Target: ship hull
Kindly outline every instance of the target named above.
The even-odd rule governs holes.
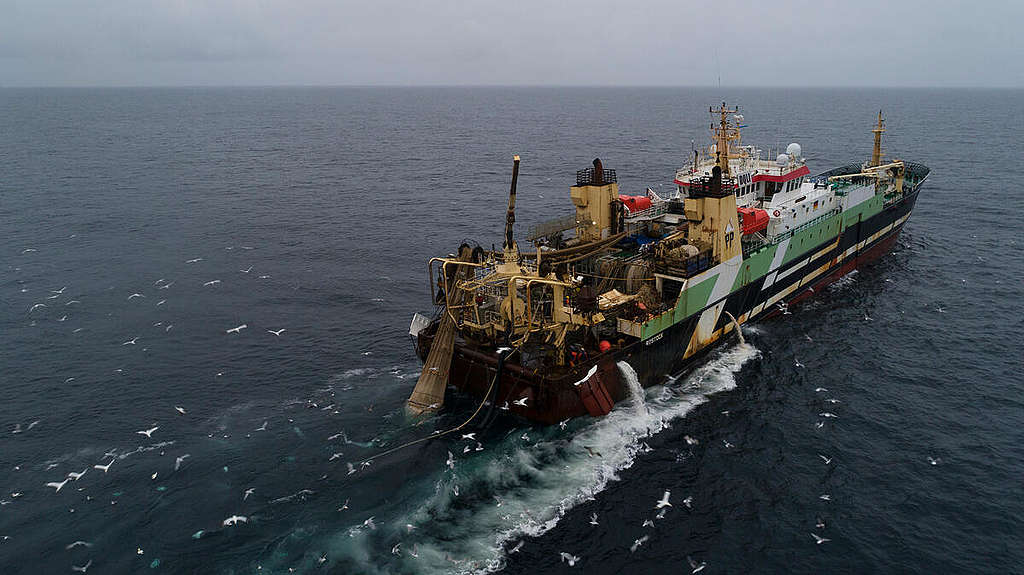
[[[576,416],[605,414],[618,402],[629,397],[638,384],[643,387],[664,383],[669,376],[676,377],[697,365],[710,352],[723,342],[735,338],[732,321],[726,313],[719,313],[714,331],[693,348],[694,335],[703,312],[719,305],[741,324],[778,315],[789,305],[812,296],[822,288],[888,252],[895,243],[916,202],[918,189],[871,217],[848,226],[836,237],[829,238],[805,252],[813,256],[791,262],[707,305],[704,309],[650,337],[619,349],[614,349],[581,365],[564,377],[551,378],[544,374],[525,370],[512,362],[502,367],[500,380],[495,379],[498,369],[498,357],[492,353],[484,353],[456,344],[448,385],[479,400],[488,399],[492,410],[513,414],[543,424],[551,424]],[[417,348],[421,358],[426,358],[436,323],[417,336]],[[636,381],[624,374],[631,369],[636,373]],[[682,350],[693,350],[685,358]],[[624,361],[629,367],[619,366]]]

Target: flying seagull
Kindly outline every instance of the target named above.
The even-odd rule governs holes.
[[[672,506],[669,500],[670,495],[670,491],[666,490],[663,495],[661,500],[657,501],[655,509],[660,509],[667,506],[670,507]]]

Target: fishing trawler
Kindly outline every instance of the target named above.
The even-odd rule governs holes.
[[[522,251],[513,234],[520,157],[514,157],[501,251],[463,244],[454,255],[429,260],[432,295],[438,310],[431,318],[416,313],[409,329],[424,367],[407,407],[414,415],[441,408],[449,387],[478,398],[485,419],[504,412],[549,425],[576,416],[602,416],[631,394],[630,380],[650,387],[690,368],[719,343],[735,336],[741,324],[772,315],[889,250],[911,212],[929,168],[912,162],[882,160],[883,118],[879,112],[871,160],[811,176],[796,143],[772,160],[762,158],[760,149],[741,144],[742,115],[724,105],[713,110],[712,144],[674,175],[675,192],[666,198],[651,191],[634,195],[620,194],[615,170],[605,168],[600,160],[578,172],[568,194],[575,210],[567,216],[533,226],[528,235],[533,247]]]

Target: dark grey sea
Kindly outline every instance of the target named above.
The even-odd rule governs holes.
[[[705,573],[1024,573],[1024,185],[1024,92],[971,90],[832,90],[545,88],[198,88],[194,89],[2,89],[0,98],[0,573],[72,573],[248,573],[688,573],[706,562]],[[364,458],[461,421],[476,405],[456,396],[443,414],[417,425],[404,419],[403,406],[420,370],[407,330],[413,312],[432,313],[426,260],[455,250],[466,238],[487,245],[500,240],[512,155],[520,153],[519,228],[569,211],[573,174],[597,157],[616,171],[624,194],[671,188],[674,171],[689,159],[692,140],[707,142],[708,107],[724,101],[740,106],[748,124],[743,139],[766,150],[799,141],[814,173],[867,158],[877,110],[887,116],[886,152],[933,169],[895,250],[777,318],[746,327],[747,345],[721,348],[694,372],[600,418],[575,420],[565,430],[502,419],[472,441],[449,438],[417,445],[361,467]],[[653,506],[667,489],[674,505],[659,520]],[[574,568],[561,559],[562,552],[580,557]]]

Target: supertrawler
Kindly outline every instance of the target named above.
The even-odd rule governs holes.
[[[774,159],[762,159],[760,149],[741,143],[742,115],[724,105],[713,110],[712,144],[674,175],[675,193],[663,197],[648,189],[640,195],[620,194],[615,170],[605,168],[600,160],[578,173],[568,192],[574,213],[533,226],[528,234],[533,246],[524,251],[514,237],[516,190],[520,159],[514,158],[501,251],[463,244],[454,255],[430,259],[428,268],[436,311],[431,318],[416,313],[409,332],[425,365],[407,406],[414,414],[441,408],[448,386],[479,399],[478,415],[489,419],[503,412],[548,424],[583,415],[602,416],[631,394],[630,385],[652,386],[688,369],[718,343],[735,336],[741,324],[786,311],[787,306],[888,251],[912,210],[929,168],[916,163],[883,159],[881,137],[885,129],[879,112],[871,160],[810,177],[799,145],[791,144]]]

